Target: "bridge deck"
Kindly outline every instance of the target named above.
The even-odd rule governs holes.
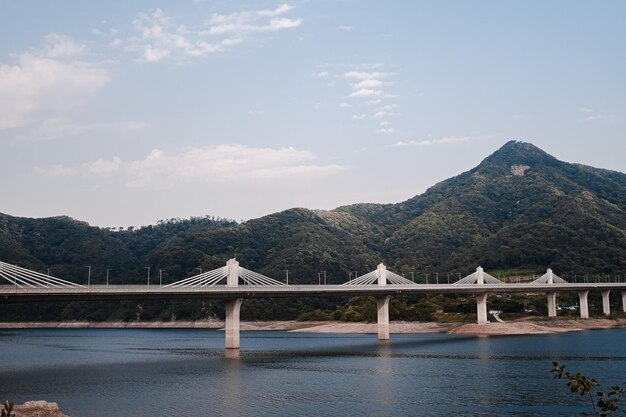
[[[560,284],[498,284],[466,285],[444,284],[343,286],[339,285],[295,285],[276,287],[243,285],[236,287],[215,286],[199,287],[161,287],[157,285],[93,285],[83,288],[21,288],[9,285],[0,285],[0,303],[8,303],[53,300],[123,299],[192,298],[225,299],[248,298],[305,297],[328,296],[378,296],[408,294],[472,294],[495,293],[544,293],[570,291],[601,290],[619,290],[626,291],[626,283],[564,283]]]

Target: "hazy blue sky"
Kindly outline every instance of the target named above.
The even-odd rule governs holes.
[[[259,1],[0,1],[0,213],[38,217],[64,214],[102,226],[141,225],[167,218],[207,214],[238,219],[248,219],[292,207],[329,208],[356,202],[398,202],[420,193],[433,184],[470,168],[511,138],[532,142],[560,159],[616,170],[626,171],[626,1],[296,1],[287,3]]]

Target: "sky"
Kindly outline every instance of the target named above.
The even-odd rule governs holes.
[[[16,216],[39,217],[66,215],[101,227],[140,226],[166,219],[210,215],[242,221],[294,207],[329,209],[358,202],[393,203],[413,197],[440,181],[470,169],[509,140],[529,141],[562,160],[626,172],[626,1],[369,1],[365,0],[225,1],[60,1],[0,0],[0,212]]]

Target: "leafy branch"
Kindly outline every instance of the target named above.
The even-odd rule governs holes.
[[[550,372],[554,374],[555,379],[564,379],[568,381],[567,385],[572,393],[579,394],[580,396],[589,398],[593,410],[593,414],[584,412],[580,415],[587,416],[605,417],[612,416],[618,416],[620,401],[626,394],[626,384],[624,387],[617,385],[612,386],[608,392],[599,391],[600,384],[596,379],[587,377],[582,373],[578,372],[574,374],[565,370],[565,366],[560,366],[557,362],[553,362],[553,366]],[[626,409],[622,414],[626,416]]]
[[[14,405],[13,403],[7,400],[4,404],[3,408],[0,412],[0,416],[3,417],[14,417],[13,411]]]

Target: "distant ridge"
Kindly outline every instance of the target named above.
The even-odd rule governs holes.
[[[517,269],[543,271],[549,266],[559,273],[626,273],[626,174],[563,162],[529,143],[511,140],[472,169],[435,185],[422,194],[396,204],[353,204],[328,211],[295,208],[238,224],[229,221],[210,219],[184,220],[123,232],[100,229],[66,217],[31,219],[0,215],[0,260],[34,268],[53,268],[57,276],[68,278],[84,276],[84,265],[98,265],[129,277],[143,277],[145,266],[166,270],[168,279],[180,279],[201,268],[215,268],[234,255],[244,264],[267,275],[281,277],[287,268],[294,282],[316,279],[319,270],[326,270],[331,279],[341,281],[357,268],[372,269],[382,260],[391,268],[405,273],[435,271],[469,274],[479,263],[489,270]]]

